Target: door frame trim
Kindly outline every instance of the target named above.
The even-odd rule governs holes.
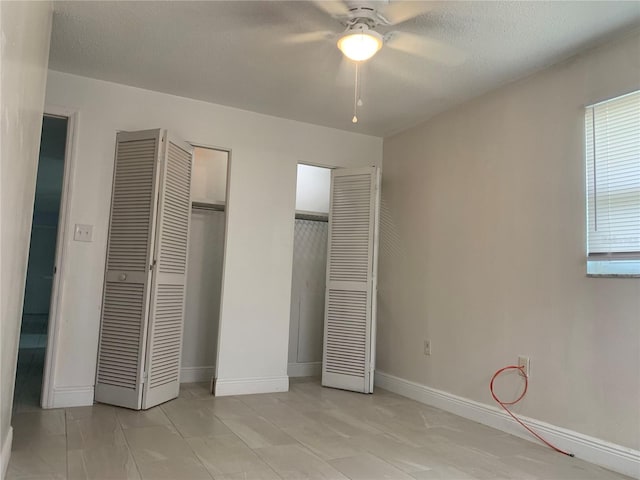
[[[60,342],[60,326],[59,317],[64,291],[65,275],[64,264],[69,242],[73,240],[68,233],[74,231],[68,224],[70,217],[70,209],[76,166],[78,136],[77,131],[79,115],[79,111],[55,105],[45,105],[43,116],[53,116],[67,118],[67,135],[65,148],[64,171],[58,223],[54,264],[56,269],[53,280],[49,312],[47,339],[40,404],[42,408],[55,408],[55,378],[57,355]]]

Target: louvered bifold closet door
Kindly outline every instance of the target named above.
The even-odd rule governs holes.
[[[377,236],[378,177],[376,168],[337,169],[332,172],[331,197],[329,220],[328,250],[322,379],[321,385],[366,393],[373,392],[373,372],[375,321],[375,263]]]
[[[152,286],[146,366],[147,377],[143,395],[143,410],[177,397],[179,392],[179,380],[184,319],[187,270],[187,254],[191,213],[191,200],[190,193],[193,150],[191,146],[168,135],[160,193]]]
[[[157,194],[158,163],[161,146],[161,135],[159,130],[136,132],[125,132],[117,134],[111,209],[108,240],[95,395],[95,401],[136,409],[141,408],[144,357],[145,353],[147,320],[151,279],[152,244],[155,227],[154,223]]]

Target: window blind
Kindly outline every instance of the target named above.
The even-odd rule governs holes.
[[[587,185],[587,244],[589,260],[622,260],[640,260],[640,90],[586,108],[585,117],[585,126]]]

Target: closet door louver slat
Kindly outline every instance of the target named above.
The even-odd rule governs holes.
[[[150,276],[149,266],[151,261],[157,191],[158,157],[160,146],[160,131],[149,131],[128,133],[124,132],[117,135],[108,243],[95,394],[96,401],[136,409],[141,408],[143,365],[149,296]]]
[[[329,240],[328,253],[322,384],[326,386],[367,393],[373,392],[373,366],[374,348],[372,341],[375,331],[375,258],[377,219],[378,172],[375,168],[337,169],[332,172],[331,201],[329,220]]]
[[[191,212],[191,199],[190,195],[192,160],[192,147],[168,136],[164,160],[165,164],[161,181],[160,204],[156,237],[156,266],[152,283],[151,304],[148,339],[148,351],[146,359],[147,382],[144,388],[142,408],[146,409],[177,397],[179,390],[179,379],[185,304],[188,241]]]

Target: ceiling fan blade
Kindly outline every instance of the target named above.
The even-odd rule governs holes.
[[[321,41],[330,40],[336,36],[335,32],[326,30],[328,31],[322,31],[308,32],[288,35],[283,39],[284,43],[295,44],[301,44],[317,42]]]
[[[406,1],[400,2],[396,1],[392,2],[390,1],[389,5],[381,9],[381,13],[389,23],[389,25],[397,25],[434,10],[434,2],[414,1]]]
[[[392,49],[398,50],[409,54],[450,66],[455,66],[464,63],[466,56],[462,51],[452,46],[428,37],[407,32],[398,31],[389,33],[389,38],[385,45]]]
[[[427,89],[431,91],[431,86],[427,84],[432,80],[422,75],[417,75],[413,72],[404,68],[399,68],[398,62],[393,57],[393,52],[385,52],[376,57],[375,62],[371,62],[369,66],[371,70],[372,80],[381,84],[395,86],[402,85],[402,88],[409,88],[421,90]]]
[[[319,9],[323,11],[333,17],[340,17],[349,15],[349,9],[347,5],[341,1],[331,0],[312,0],[312,3]]]

